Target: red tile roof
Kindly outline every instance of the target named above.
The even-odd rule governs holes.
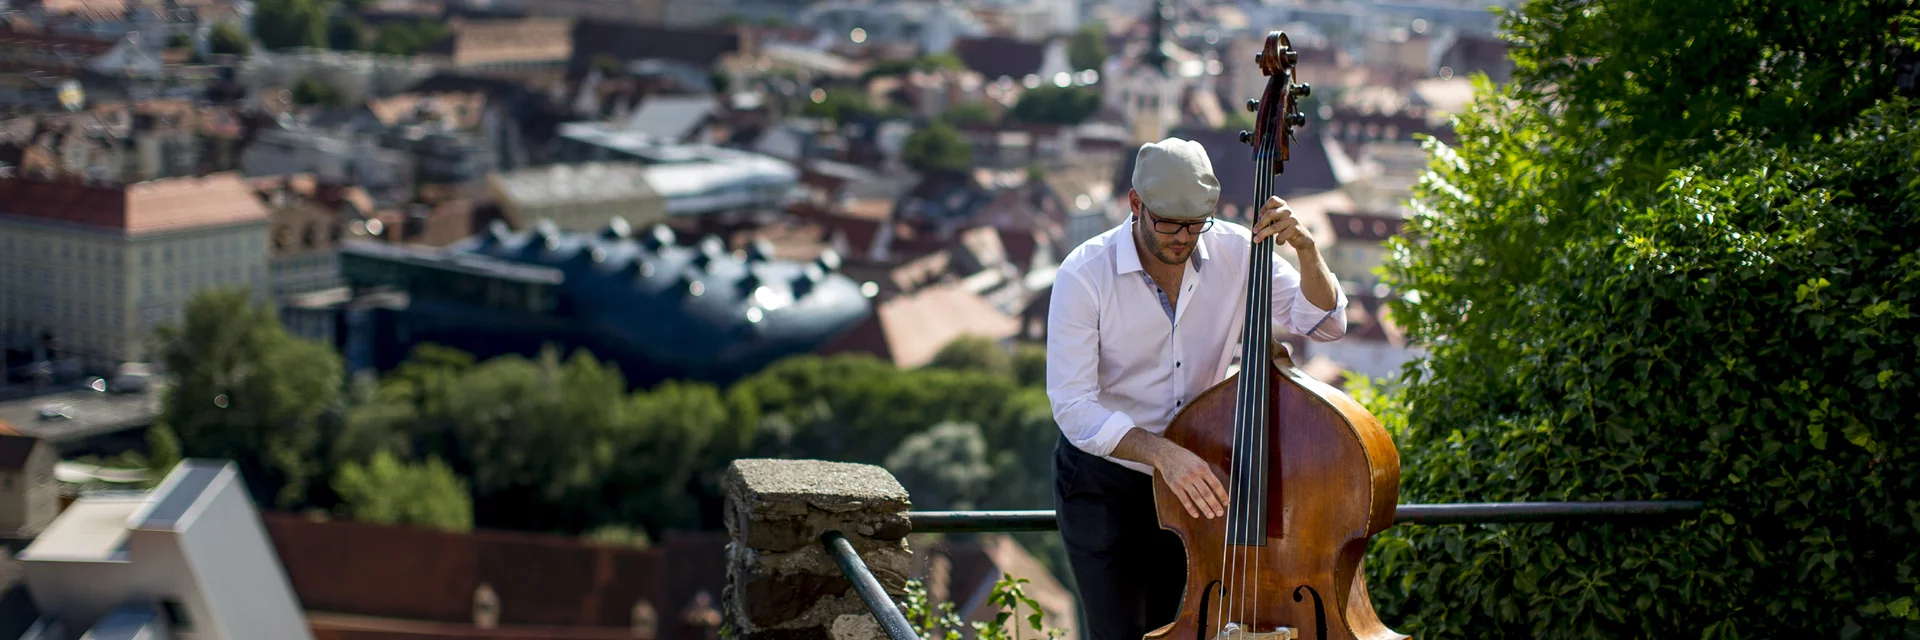
[[[103,54],[113,49],[117,45],[117,40],[105,40],[91,37],[37,33],[30,33],[9,30],[0,32],[0,49],[29,50],[44,52],[70,52],[90,56]]]
[[[185,177],[122,185],[90,185],[70,180],[0,179],[0,214],[116,230],[132,235],[227,225],[266,220],[269,213],[248,182],[237,174],[227,173],[196,177]]]
[[[1012,337],[1020,331],[1019,321],[995,308],[986,300],[967,290],[962,282],[949,282],[934,285],[879,303],[875,314],[887,348],[886,356],[901,368],[913,368],[929,363],[941,347],[961,336],[980,336],[997,340]]]

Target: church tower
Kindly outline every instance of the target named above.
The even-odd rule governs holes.
[[[1170,126],[1179,122],[1180,100],[1186,84],[1173,67],[1172,59],[1167,50],[1166,34],[1178,16],[1170,0],[1157,0],[1148,18],[1149,29],[1148,44],[1126,78],[1121,79],[1127,98],[1124,111],[1128,114],[1136,144],[1164,140]]]

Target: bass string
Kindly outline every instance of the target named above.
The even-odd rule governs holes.
[[[1239,454],[1248,423],[1248,406],[1243,402],[1236,404],[1233,445],[1235,453],[1230,461],[1228,520],[1224,528],[1224,538],[1222,548],[1226,550],[1222,560],[1225,565],[1222,575],[1219,603],[1222,612],[1217,618],[1221,627],[1234,622],[1238,607],[1237,597],[1239,593],[1238,574],[1236,570],[1240,568],[1239,549],[1232,544],[1237,538],[1245,502],[1245,493],[1241,484],[1249,473],[1243,467],[1243,458]],[[1239,398],[1246,398],[1251,390],[1249,378],[1243,374],[1238,381]],[[1253,337],[1251,325],[1243,328],[1243,341],[1250,345]]]
[[[1265,445],[1267,392],[1271,377],[1265,362],[1270,355],[1267,347],[1271,332],[1271,282],[1270,271],[1271,239],[1252,245],[1248,276],[1248,310],[1242,366],[1243,401],[1235,441],[1238,503],[1231,526],[1238,529],[1240,544],[1234,545],[1231,552],[1235,559],[1232,573],[1234,610],[1228,619],[1253,626],[1258,621],[1242,619],[1248,615],[1256,616],[1259,609],[1258,581],[1253,578],[1261,552],[1256,535],[1264,536],[1266,488]],[[1256,201],[1262,207],[1271,195],[1271,180],[1256,182]],[[1270,144],[1263,144],[1255,154],[1256,165],[1264,167],[1275,156]],[[1255,546],[1249,551],[1247,542]]]
[[[1256,485],[1253,495],[1254,513],[1248,526],[1259,527],[1259,537],[1264,538],[1267,490],[1270,481],[1267,476],[1265,438],[1268,427],[1267,411],[1270,379],[1268,346],[1271,331],[1270,260],[1272,238],[1267,238],[1253,248],[1250,291],[1254,292],[1249,303],[1258,310],[1249,320],[1257,336],[1253,348],[1256,358],[1253,368],[1256,383],[1252,413],[1251,464],[1257,464],[1253,481]],[[1271,179],[1260,180],[1258,206],[1262,207],[1271,195]],[[1256,175],[1265,175],[1265,168],[1274,155],[1270,145],[1263,145],[1260,169]],[[1255,579],[1251,596],[1250,609],[1256,619],[1260,609],[1258,583]],[[1264,540],[1255,540],[1254,566],[1258,566]],[[1257,619],[1247,621],[1257,626]]]

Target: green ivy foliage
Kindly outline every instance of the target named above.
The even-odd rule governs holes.
[[[1920,443],[1920,321],[1920,133],[1913,103],[1892,95],[1884,50],[1912,15],[1909,2],[1694,3],[1534,0],[1514,20],[1519,72],[1513,87],[1479,86],[1482,98],[1456,121],[1457,145],[1430,144],[1434,163],[1416,192],[1408,239],[1395,242],[1385,281],[1410,294],[1392,312],[1430,352],[1393,396],[1362,393],[1395,436],[1402,455],[1402,502],[1702,499],[1704,516],[1654,525],[1592,524],[1400,527],[1376,537],[1368,568],[1377,606],[1395,629],[1423,638],[1587,638],[1920,637],[1920,467],[1912,460]]]

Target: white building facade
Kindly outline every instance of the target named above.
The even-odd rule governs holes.
[[[56,349],[93,367],[105,368],[150,358],[148,339],[158,324],[180,320],[188,300],[196,293],[218,287],[266,292],[268,214],[242,179],[227,173],[199,178],[182,178],[118,186],[0,180],[0,227],[0,336],[16,346],[52,338]]]

